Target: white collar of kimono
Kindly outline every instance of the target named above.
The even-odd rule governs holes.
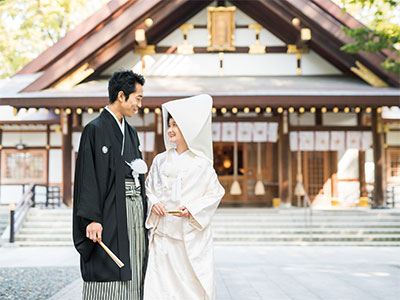
[[[162,106],[164,130],[164,141],[166,149],[168,150],[177,146],[170,142],[167,132],[168,125],[167,120],[168,112],[169,112],[179,127],[190,150],[195,154],[203,157],[212,162],[213,160],[212,133],[211,123],[212,113],[212,104],[213,102],[211,96],[204,94],[188,98],[166,102]]]
[[[115,114],[110,110],[108,106],[106,106],[105,109],[113,116],[119,127],[122,133],[123,137],[122,145],[121,150],[121,156],[123,155],[125,140],[125,119],[126,118],[122,117],[122,125],[119,121]]]
[[[108,106],[106,106],[105,109],[113,116],[119,127],[123,135],[124,135],[125,129],[125,120],[123,116],[122,118],[122,125],[119,121],[116,115],[110,110]]]
[[[173,152],[175,157],[179,159],[184,157],[186,154],[187,156],[190,151],[189,149],[184,152],[180,154],[177,152],[176,147]]]

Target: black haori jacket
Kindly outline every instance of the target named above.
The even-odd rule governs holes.
[[[76,164],[74,186],[73,221],[73,239],[75,247],[81,256],[81,272],[84,281],[122,281],[131,280],[132,275],[130,263],[125,192],[125,183],[126,165],[124,160],[129,162],[134,159],[142,157],[139,147],[139,140],[136,130],[125,121],[125,140],[124,156],[121,156],[122,134],[114,118],[107,110],[103,110],[101,114],[83,129]],[[86,226],[93,221],[103,224],[102,240],[120,259],[124,263],[124,267],[120,269],[99,244],[94,242],[86,237]],[[143,201],[144,216],[146,216],[147,207],[144,184],[144,177],[140,174],[141,193]],[[143,232],[146,238],[146,250],[147,248],[147,233]],[[146,268],[146,263],[144,263],[143,273]],[[130,147],[129,151],[125,151]]]

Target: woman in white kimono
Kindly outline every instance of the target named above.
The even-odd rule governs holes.
[[[145,280],[144,295],[144,300],[212,300],[216,299],[212,238],[210,222],[225,192],[219,182],[213,166],[213,155],[211,122],[212,98],[208,95],[200,95],[194,97],[168,102],[162,105],[164,128],[164,141],[167,150],[155,157],[146,181],[146,193],[148,198],[149,212],[145,225],[150,230],[149,249],[149,257]]]

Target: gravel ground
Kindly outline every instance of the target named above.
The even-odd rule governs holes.
[[[7,300],[11,299],[16,300],[46,300],[76,279],[80,278],[80,272],[79,267],[26,267],[24,268],[0,268],[0,300]]]

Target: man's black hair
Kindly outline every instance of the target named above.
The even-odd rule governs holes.
[[[134,72],[131,70],[121,70],[123,71],[118,71],[113,74],[108,83],[108,87],[109,99],[110,104],[116,101],[119,91],[121,91],[124,93],[126,100],[128,99],[130,94],[136,92],[136,85],[137,83],[143,86],[145,82],[145,80],[143,76]]]

